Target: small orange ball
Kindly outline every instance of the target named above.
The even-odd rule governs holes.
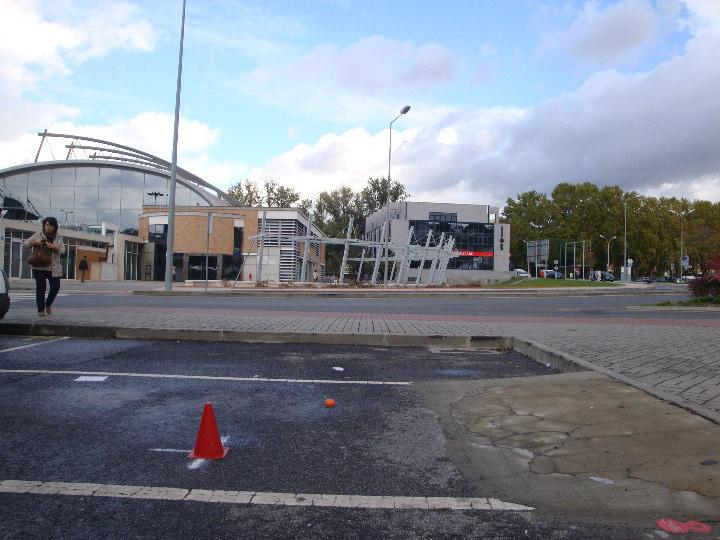
[[[325,406],[329,408],[331,408],[335,406],[336,405],[336,401],[334,399],[330,398],[329,398],[325,400]]]

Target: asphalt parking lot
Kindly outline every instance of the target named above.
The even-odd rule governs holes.
[[[26,491],[0,483],[0,503],[3,509],[0,532],[3,538],[52,537],[374,537],[552,538],[637,537],[641,529],[601,521],[556,519],[528,510],[516,510],[512,499],[497,500],[477,478],[467,478],[446,453],[447,433],[414,385],[420,383],[441,388],[446,382],[548,376],[557,372],[516,353],[337,346],[12,338],[0,336],[0,453],[0,481],[29,481]],[[190,460],[203,404],[211,401],[228,455],[222,461]],[[255,504],[173,500],[178,491],[256,492]],[[94,485],[90,491],[69,496],[63,489],[49,489],[53,482]],[[331,501],[325,506],[299,504],[290,494],[315,494]],[[328,396],[337,401],[332,409],[323,404]],[[137,486],[121,496],[118,486]]]

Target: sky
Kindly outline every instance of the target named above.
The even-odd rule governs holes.
[[[260,183],[269,178],[296,189],[306,198],[346,185],[359,191],[369,178],[388,175],[389,126],[406,104],[412,109],[393,122],[391,177],[407,186],[412,200],[503,205],[506,199],[528,190],[548,192],[559,182],[594,182],[656,196],[673,196],[720,201],[720,0],[541,1],[537,0],[254,0],[187,0],[178,164],[223,189],[247,177]],[[42,130],[96,137],[135,147],[170,160],[182,0],[0,0],[0,168],[34,161]],[[63,159],[67,151],[57,138],[44,146],[40,160]]]

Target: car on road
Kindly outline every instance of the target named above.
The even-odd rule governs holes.
[[[686,275],[688,276],[682,276],[682,278],[678,278],[676,281],[676,283],[688,283],[696,279],[696,277],[691,275]]]
[[[615,277],[611,272],[607,271],[603,271],[601,274],[601,281],[611,282],[615,282]]]
[[[516,277],[523,278],[530,278],[531,276],[526,270],[520,269],[515,269],[514,272],[516,275]]]
[[[540,271],[540,277],[543,278],[552,279],[556,278],[557,274],[554,270],[547,269]]]

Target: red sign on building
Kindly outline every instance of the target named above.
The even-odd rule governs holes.
[[[486,257],[493,257],[493,252],[489,251],[475,251],[461,250],[458,252],[459,256]]]

